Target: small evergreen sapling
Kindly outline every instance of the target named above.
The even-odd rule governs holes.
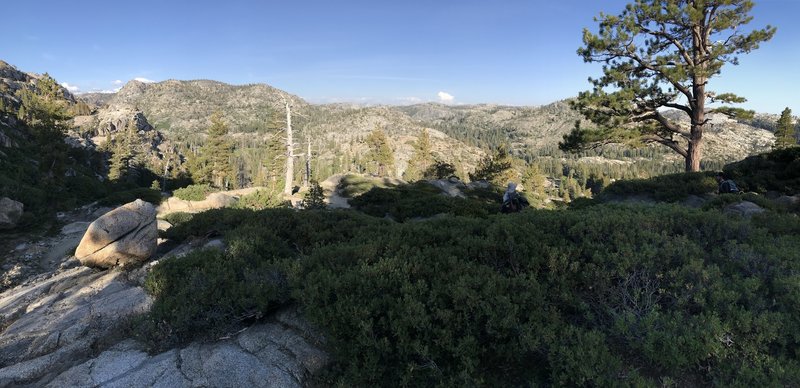
[[[312,181],[309,190],[305,195],[304,199],[302,202],[302,207],[305,209],[322,209],[326,208],[325,197],[324,192],[322,188],[317,181]]]

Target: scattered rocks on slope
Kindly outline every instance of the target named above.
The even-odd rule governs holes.
[[[467,188],[467,186],[461,182],[457,180],[454,182],[448,179],[441,179],[437,180],[430,180],[426,182],[441,190],[443,194],[452,197],[458,197],[463,198],[467,197],[463,194],[463,190]]]
[[[157,234],[156,211],[152,204],[138,199],[137,200],[122,206],[105,214],[92,223],[81,240],[75,255],[83,265],[107,268],[119,265],[123,266],[143,262],[149,258],[155,253],[157,246]]]
[[[734,214],[739,215],[743,217],[750,217],[756,214],[762,213],[766,210],[756,204],[752,202],[746,201],[741,202],[737,203],[726,206],[723,210],[723,213],[730,214]]]
[[[22,203],[18,202],[6,197],[0,198],[0,229],[10,229],[14,228],[22,215],[24,207]]]
[[[800,205],[800,194],[792,196],[783,195],[775,199],[775,202],[780,205],[786,207],[791,207],[795,206]]]

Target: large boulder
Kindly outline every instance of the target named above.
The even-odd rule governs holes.
[[[107,268],[118,265],[124,266],[143,262],[156,252],[158,232],[155,207],[150,203],[137,199],[136,201],[126,204],[105,214],[92,223],[84,235],[76,251],[75,255],[82,264],[87,266]]]
[[[800,205],[800,195],[796,195],[792,196],[783,195],[775,199],[775,202],[782,206],[787,207],[792,207]]]
[[[209,208],[214,209],[233,206],[238,202],[237,198],[230,196],[224,193],[210,193],[204,201],[205,207]]]
[[[239,195],[246,195],[256,191],[251,189],[246,190],[242,190],[212,193],[203,200],[199,201],[189,201],[180,199],[176,197],[171,197],[159,206],[157,210],[159,216],[176,212],[182,212],[195,213],[205,211],[211,209],[216,209],[234,206],[239,200]]]
[[[456,179],[455,182],[448,179],[440,179],[438,180],[429,180],[428,183],[437,188],[441,190],[443,194],[451,197],[455,197],[466,198],[462,191],[468,187]]]
[[[8,198],[4,197],[0,199],[0,229],[10,229],[16,226],[23,212],[23,204]]]
[[[727,206],[723,209],[723,213],[729,214],[733,214],[748,218],[756,214],[762,213],[766,210],[756,204],[752,202],[746,201],[741,201],[741,202],[733,204]]]

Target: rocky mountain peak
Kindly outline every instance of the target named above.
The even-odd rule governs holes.
[[[12,81],[27,82],[31,78],[28,74],[18,70],[15,66],[11,65],[4,61],[0,60],[0,78]]]
[[[111,100],[117,103],[125,103],[136,96],[140,95],[147,90],[148,84],[140,81],[135,80],[131,80],[124,85],[112,98]]]

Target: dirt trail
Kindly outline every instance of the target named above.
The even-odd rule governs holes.
[[[0,264],[0,291],[15,286],[35,276],[57,270],[60,266],[71,258],[83,235],[91,222],[112,208],[88,205],[68,212],[59,213],[57,220],[58,224],[62,226],[58,234],[49,234],[42,232],[20,233],[4,239],[0,245],[2,257]]]
[[[325,193],[329,208],[350,208],[347,198],[345,198],[339,195],[337,188],[343,176],[344,175],[334,175],[319,184],[323,189]]]

